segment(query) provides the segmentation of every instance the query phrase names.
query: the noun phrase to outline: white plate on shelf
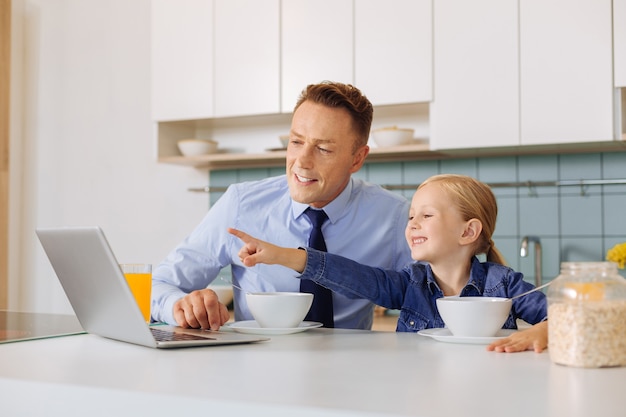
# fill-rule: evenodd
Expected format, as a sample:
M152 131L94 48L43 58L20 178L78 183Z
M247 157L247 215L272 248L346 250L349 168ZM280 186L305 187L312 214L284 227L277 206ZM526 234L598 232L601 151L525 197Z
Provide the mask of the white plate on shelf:
M271 335L280 335L291 334L305 331L311 329L321 327L322 323L317 322L303 321L298 327L292 328L266 328L260 327L256 321L252 320L248 320L246 321L240 321L232 323L228 326L236 332L248 334Z
M493 337L467 337L455 336L446 328L431 328L418 331L418 335L430 337L438 341L450 343L467 344L490 344L495 341L509 336L517 330L511 329L502 329Z

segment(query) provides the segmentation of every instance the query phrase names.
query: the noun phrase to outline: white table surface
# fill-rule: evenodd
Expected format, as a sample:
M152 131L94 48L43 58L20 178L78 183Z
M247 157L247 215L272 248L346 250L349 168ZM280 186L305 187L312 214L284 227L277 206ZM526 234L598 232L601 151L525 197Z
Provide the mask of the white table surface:
M443 343L416 334L343 330L315 329L303 333L271 337L270 341L253 344L167 350L157 350L110 340L86 334L0 345L0 416L147 415L161 416L191 412L201 415L304 416L476 416L592 416L626 416L626 368L587 369L571 368L552 364L547 353L528 352L509 354L486 352L485 346Z

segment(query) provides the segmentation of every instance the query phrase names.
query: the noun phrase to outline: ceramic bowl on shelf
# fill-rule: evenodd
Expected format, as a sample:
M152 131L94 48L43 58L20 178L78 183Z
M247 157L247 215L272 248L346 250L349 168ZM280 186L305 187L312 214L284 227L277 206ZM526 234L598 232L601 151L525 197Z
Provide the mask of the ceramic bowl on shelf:
M375 143L380 147L388 147L404 145L411 143L413 141L414 129L404 128L399 128L395 126L372 130L372 136Z
M454 296L440 298L436 300L437 307L442 319L452 334L459 337L492 337L502 328L508 317L512 303L511 298L471 296L464 297Z
M262 292L258 293L246 293L246 300L249 309L259 326L265 328L294 328L300 325L311 307L313 299L313 294L296 292Z
M290 139L290 135L280 135L279 137L280 143L281 141L282 148L287 148Z
M178 141L177 145L182 155L187 156L196 156L210 154L217 152L218 144L217 142L211 140L197 139L184 139Z

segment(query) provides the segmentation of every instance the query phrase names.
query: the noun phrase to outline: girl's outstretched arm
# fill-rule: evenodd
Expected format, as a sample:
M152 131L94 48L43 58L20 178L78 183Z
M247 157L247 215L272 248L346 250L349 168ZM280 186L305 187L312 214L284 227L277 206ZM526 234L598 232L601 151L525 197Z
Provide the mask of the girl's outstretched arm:
M228 232L242 240L244 245L240 250L238 254L241 260L244 265L250 267L260 263L265 264L278 264L293 269L299 273L302 273L306 265L307 254L305 250L280 247L264 241L255 238L237 229L228 228Z

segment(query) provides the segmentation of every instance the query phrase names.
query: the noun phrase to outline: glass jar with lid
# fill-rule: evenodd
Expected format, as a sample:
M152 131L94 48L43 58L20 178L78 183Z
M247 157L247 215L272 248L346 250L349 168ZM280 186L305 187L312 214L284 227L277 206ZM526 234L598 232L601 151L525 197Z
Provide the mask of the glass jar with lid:
M548 322L549 352L551 360L558 364L570 366L595 368L600 367L626 366L626 280L617 273L617 264L610 262L563 262L561 266L560 274L549 287L548 294Z

